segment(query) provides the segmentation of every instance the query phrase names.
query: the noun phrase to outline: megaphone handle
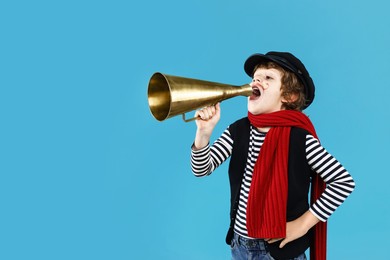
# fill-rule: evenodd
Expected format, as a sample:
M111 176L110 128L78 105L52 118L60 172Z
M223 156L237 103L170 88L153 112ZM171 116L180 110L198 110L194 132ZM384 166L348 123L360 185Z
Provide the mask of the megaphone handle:
M195 117L187 119L186 120L185 113L183 113L182 116L183 121L188 122L194 121L195 120L201 117L197 116L199 117Z

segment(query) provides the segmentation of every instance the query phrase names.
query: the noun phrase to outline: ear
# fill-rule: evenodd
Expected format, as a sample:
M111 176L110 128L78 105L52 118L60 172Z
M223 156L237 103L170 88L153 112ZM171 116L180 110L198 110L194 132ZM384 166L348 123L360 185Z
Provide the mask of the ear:
M299 96L299 95L295 93L291 93L289 96L281 98L283 99L281 100L285 103L288 103L297 101Z

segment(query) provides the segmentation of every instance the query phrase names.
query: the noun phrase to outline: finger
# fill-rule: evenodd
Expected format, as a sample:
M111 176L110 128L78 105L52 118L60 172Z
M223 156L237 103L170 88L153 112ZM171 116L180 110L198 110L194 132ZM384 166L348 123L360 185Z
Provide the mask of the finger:
M208 118L212 118L213 116L213 108L211 107L207 107L205 110L205 114L207 117Z
M216 112L216 107L215 106L211 106L209 112L210 112L212 116L214 116Z
M197 112L199 117L200 117L200 119L204 120L208 120L208 117L205 111L204 110L200 110Z
M281 240L283 238L275 238L273 239L268 239L268 241L266 240L268 243L272 243L271 244Z
M217 105L213 106L208 106L196 111L196 116L199 116L202 120L206 121L214 117L219 111L217 111L219 108L219 102ZM218 104L218 108L217 107Z
M219 102L215 105L215 109L216 113L219 113L220 111L220 102Z
M286 244L290 242L291 241L286 240L288 239L282 239L284 240L280 243L279 248L283 248Z
M201 111L200 110L196 110L198 111L195 111L195 113L194 117L199 118L201 118L201 114L200 116Z
M205 109L206 112L209 119L213 118L216 114L216 107L214 106L211 106L207 107L207 109Z

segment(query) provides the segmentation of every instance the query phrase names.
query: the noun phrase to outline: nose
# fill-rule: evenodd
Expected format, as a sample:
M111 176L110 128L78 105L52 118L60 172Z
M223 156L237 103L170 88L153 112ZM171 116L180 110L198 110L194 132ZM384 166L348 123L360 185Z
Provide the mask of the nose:
M259 77L255 77L257 78L253 78L252 81L254 83L258 83L256 82L261 83L263 82L263 78Z
M259 84L262 85L263 81L263 79L261 78L253 78L251 84L250 83L251 86Z

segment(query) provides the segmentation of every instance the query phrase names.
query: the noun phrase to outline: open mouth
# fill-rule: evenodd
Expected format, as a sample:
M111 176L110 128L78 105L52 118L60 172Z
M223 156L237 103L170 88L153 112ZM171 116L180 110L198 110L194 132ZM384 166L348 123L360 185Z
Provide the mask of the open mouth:
M261 95L261 93L259 88L255 87L253 87L252 90L252 95L256 97L262 96Z

